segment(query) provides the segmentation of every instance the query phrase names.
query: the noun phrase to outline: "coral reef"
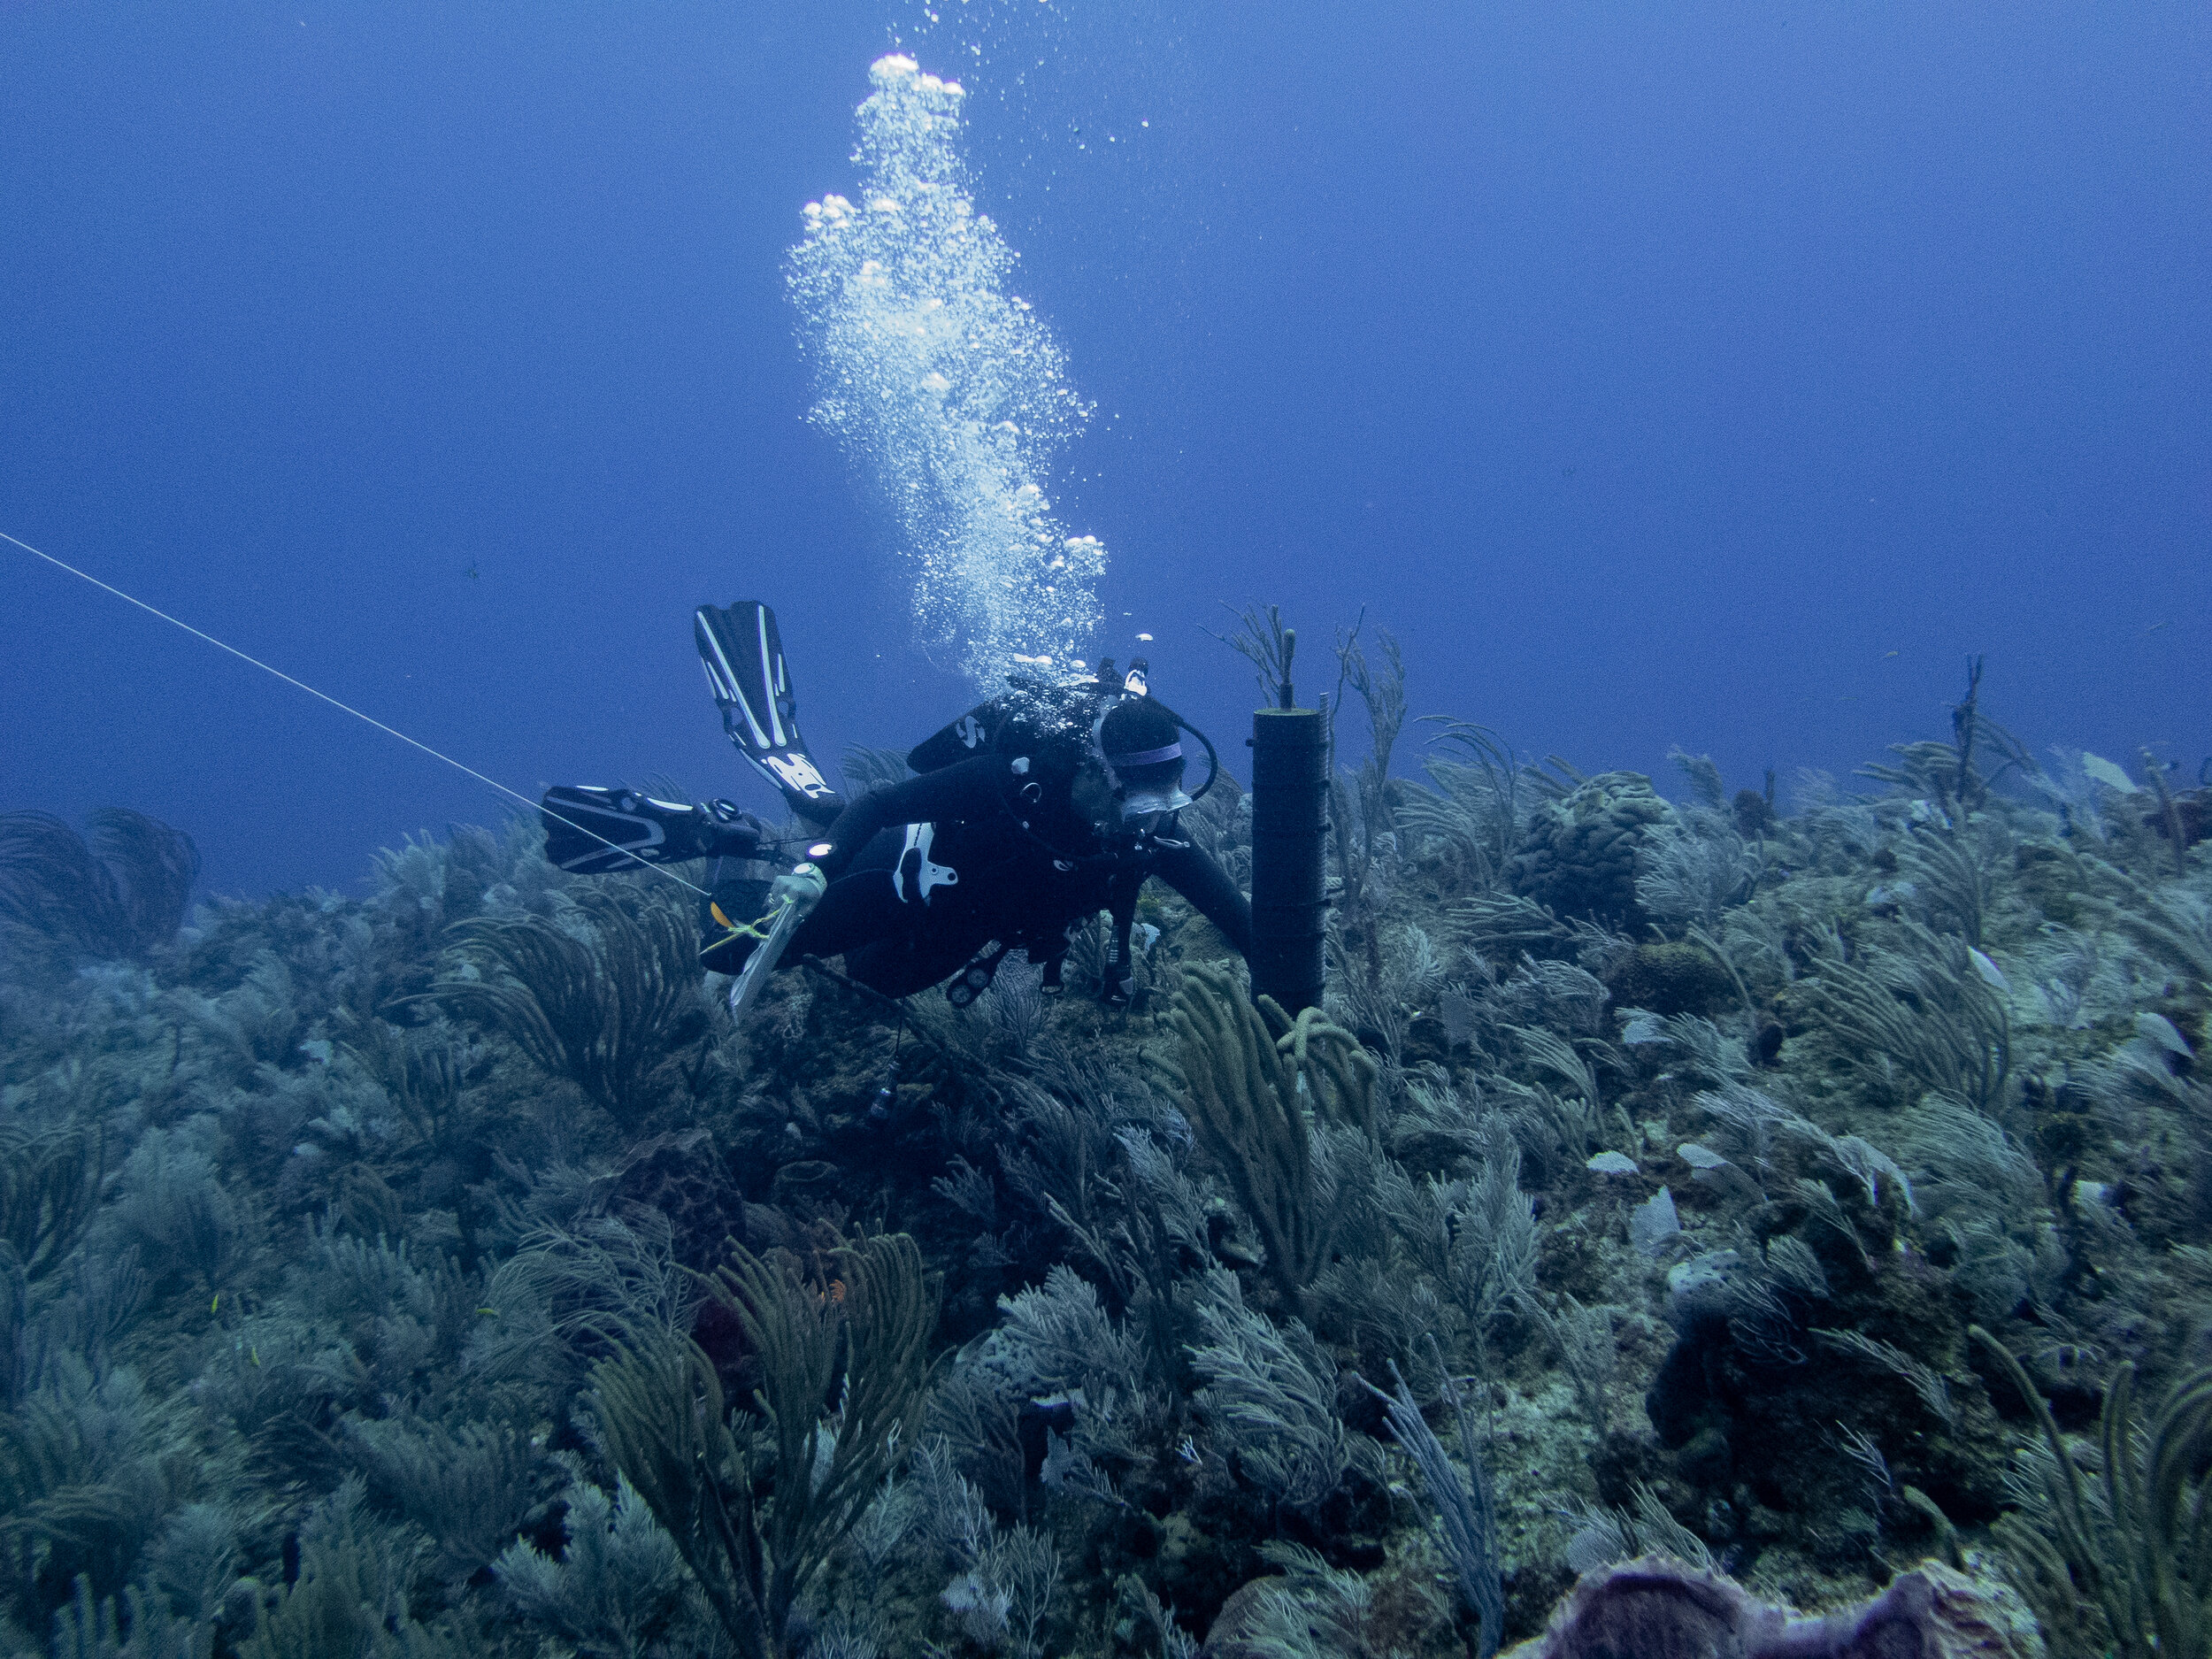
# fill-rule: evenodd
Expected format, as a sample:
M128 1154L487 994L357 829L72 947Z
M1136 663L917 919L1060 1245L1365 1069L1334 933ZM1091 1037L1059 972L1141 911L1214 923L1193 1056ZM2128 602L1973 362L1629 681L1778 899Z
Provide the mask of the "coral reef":
M1051 997L1018 959L972 1007L875 997L818 963L779 975L741 1028L697 980L689 906L654 877L574 878L544 864L530 826L418 839L373 858L362 891L203 904L180 928L189 843L143 818L103 814L87 839L35 814L0 826L0 1648L6 1655L1376 1655L1686 1653L2205 1654L2206 1333L2212 1329L2212 857L2182 789L2161 796L2092 756L2033 770L1970 687L1947 738L1903 745L1856 785L1730 791L1709 759L1678 754L1686 797L1670 803L1640 774L1536 768L1479 726L1404 724L1401 666L1385 635L1343 636L1337 669L1368 714L1338 807L1326 1002L1294 1018L1253 1001L1225 940L1172 897L1146 896L1133 1005ZM1250 812L1225 787L1184 819L1226 869L1248 872ZM1388 764L1422 730L1436 738L1420 783ZM1069 958L1075 991L1097 979L1095 934ZM895 757L856 753L853 780L894 776Z

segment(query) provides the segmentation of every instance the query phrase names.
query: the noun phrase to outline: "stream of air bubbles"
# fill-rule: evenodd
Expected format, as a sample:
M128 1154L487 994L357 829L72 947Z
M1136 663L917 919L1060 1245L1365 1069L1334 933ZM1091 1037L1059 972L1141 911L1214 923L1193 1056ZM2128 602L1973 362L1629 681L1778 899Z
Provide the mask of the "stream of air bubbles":
M915 572L915 607L926 637L958 649L961 667L983 692L1000 690L1008 672L1079 667L1102 616L1095 591L1106 551L1094 536L1071 534L1055 515L1044 487L1051 463L1091 413L1067 382L1065 356L1045 322L1007 287L1018 257L974 204L962 146L963 88L895 53L871 65L872 93L858 108L857 199L831 194L804 207L804 237L789 253L787 274L818 388L811 416L886 485Z

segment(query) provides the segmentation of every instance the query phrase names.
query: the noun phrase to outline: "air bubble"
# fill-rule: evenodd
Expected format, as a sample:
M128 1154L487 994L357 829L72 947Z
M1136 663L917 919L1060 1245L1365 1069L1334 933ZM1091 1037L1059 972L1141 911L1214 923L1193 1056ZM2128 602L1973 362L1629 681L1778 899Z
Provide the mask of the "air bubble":
M804 210L803 241L789 252L787 274L818 391L810 419L838 437L888 490L915 571L915 611L926 635L958 647L965 672L984 690L996 690L1010 666L1045 666L1082 658L1102 615L1092 588L1106 556L1095 536L1071 536L1051 515L1045 486L1053 462L1093 412L1068 384L1064 352L1045 321L1005 287L1018 257L975 204L961 143L961 86L922 73L915 58L893 53L871 66L874 91L858 109L861 214L848 197L827 193Z

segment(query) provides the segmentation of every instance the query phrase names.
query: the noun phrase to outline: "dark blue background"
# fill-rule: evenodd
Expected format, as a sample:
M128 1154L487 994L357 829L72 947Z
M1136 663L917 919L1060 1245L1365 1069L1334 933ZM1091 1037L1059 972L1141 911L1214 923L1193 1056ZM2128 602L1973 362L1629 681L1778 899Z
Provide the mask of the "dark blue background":
M1968 652L1988 653L1987 706L2034 744L2069 741L2128 761L2147 741L2193 772L2212 743L2207 424L2212 396L2212 14L2200 5L1189 5L899 4L94 6L15 0L0 14L0 524L518 787L664 774L763 804L723 742L690 653L688 607L757 593L779 605L817 749L912 741L965 697L916 647L892 527L861 475L814 429L779 266L807 198L851 185L852 115L871 58L897 40L967 86L981 201L1022 251L1021 289L1058 328L1096 418L1058 480L1064 519L1112 551L1104 603L1118 631L1152 631L1160 689L1232 740L1251 700L1239 661L1202 634L1224 601L1279 598L1315 641L1360 608L1403 638L1416 710L1482 718L1534 751L1661 772L1669 742L1713 750L1734 780L1802 763L1843 771L1894 740L1940 731ZM220 892L349 882L405 830L501 815L481 787L5 547L0 548L0 807L135 804L188 827Z

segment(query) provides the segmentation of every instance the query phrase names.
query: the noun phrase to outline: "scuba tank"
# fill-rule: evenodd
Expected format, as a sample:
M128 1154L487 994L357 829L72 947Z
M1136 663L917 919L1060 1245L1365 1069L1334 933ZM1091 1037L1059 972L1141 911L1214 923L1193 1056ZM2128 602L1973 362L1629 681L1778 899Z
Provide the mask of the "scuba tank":
M1070 776L1080 764L1092 726L1104 703L1129 695L1142 695L1144 664L1133 664L1125 681L1116 684L1112 661L1102 662L1095 677L1055 683L1029 676L1010 676L1009 690L978 705L910 749L906 763L916 772L928 772L984 754L1031 757L1037 765L1053 763Z
M1101 758L1097 734L1104 718L1118 703L1149 696L1148 663L1138 657L1119 675L1111 658L1102 661L1094 677L1053 683L1028 676L1010 676L1010 690L976 706L916 746L907 755L907 764L916 773L926 773L987 753L1030 761L1024 772L1043 787L1071 780L1087 758ZM1206 735L1168 710L1179 727L1196 737L1207 752L1210 771L1204 782L1190 793L1192 801L1203 796L1218 778L1218 757Z

